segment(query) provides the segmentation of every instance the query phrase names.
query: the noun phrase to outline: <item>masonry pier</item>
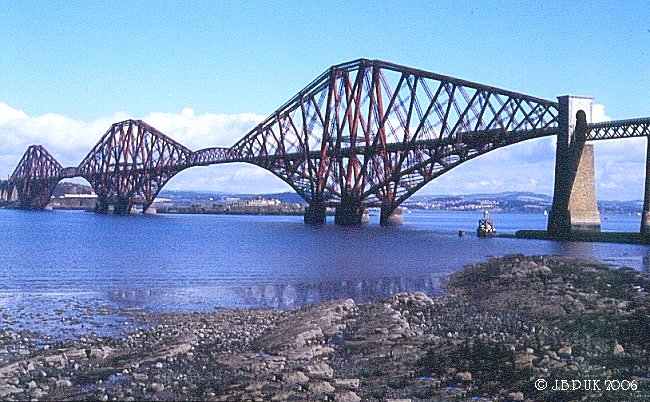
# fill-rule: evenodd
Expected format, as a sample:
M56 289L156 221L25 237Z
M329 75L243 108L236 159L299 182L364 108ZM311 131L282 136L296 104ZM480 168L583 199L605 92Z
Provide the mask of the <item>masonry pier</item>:
M335 224L342 225L359 225L363 223L368 223L369 219L368 212L365 207L363 201L360 197L348 196L343 196L341 200L340 204L336 206L335 213Z
M400 207L393 208L387 205L382 205L381 209L380 218L380 224L383 226L387 226L398 225L403 223L403 219L402 210Z
M318 225L326 223L326 206L321 202L314 202L309 204L305 209L304 214L304 222L307 224L314 224Z
M587 125L591 120L592 99L587 97L567 96L558 97L559 108L558 113L558 129L553 203L548 222L548 234L550 238L563 239L570 238L572 231L600 232L600 217L596 203L593 143L586 144Z
M650 138L648 136L647 141L646 165L645 184L644 199L642 215L641 228L640 233L646 236L650 236Z

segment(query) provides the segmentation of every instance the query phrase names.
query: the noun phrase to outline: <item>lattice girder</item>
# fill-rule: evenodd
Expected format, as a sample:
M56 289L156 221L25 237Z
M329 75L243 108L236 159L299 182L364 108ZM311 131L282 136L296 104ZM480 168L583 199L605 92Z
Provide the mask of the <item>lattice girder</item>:
M557 103L475 83L383 62L364 59L332 67L231 148L241 158L261 166L259 159L274 157L288 164L282 168L277 160L272 170L280 174L296 171L295 160L302 159L297 179L310 179L310 197L335 201L350 196L364 199L367 204L382 203L397 207L404 194L411 194L418 180L423 184L438 176L432 172L438 171L426 149L436 149L439 154L441 144L453 144L459 152L444 151L461 163L476 153L508 144L555 133L557 126ZM418 179L411 172L413 164L420 165ZM287 176L285 181L291 183L292 179ZM400 182L405 174L405 185Z
M635 119L622 120L588 124L587 131L587 140L591 141L596 140L619 138L626 138L650 136L650 118L641 118Z
M129 199L129 203L136 201L142 203L145 209L152 203L160 190L170 178L187 167L193 166L193 154L191 150L143 122L139 120L127 120L113 125L105 134L76 169L93 187L101 201L115 204L119 200Z
M10 177L9 182L16 187L19 197L19 204L21 208L28 209L41 209L45 207L49 201L52 193L57 184L61 179L63 168L61 164L41 145L32 145L27 149L16 168Z

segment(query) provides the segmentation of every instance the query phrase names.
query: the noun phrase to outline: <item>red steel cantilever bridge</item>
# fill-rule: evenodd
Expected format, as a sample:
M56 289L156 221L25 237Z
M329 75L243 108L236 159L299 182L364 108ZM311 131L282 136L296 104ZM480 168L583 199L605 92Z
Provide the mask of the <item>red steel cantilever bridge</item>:
M268 170L284 181L309 203L305 216L305 222L324 222L326 206L336 206L336 223L359 223L365 207L381 206L381 223L389 223L399 209L399 205L427 183L462 163L490 151L526 140L558 134L563 128L563 110L560 103L481 84L382 61L361 59L331 67L229 148L210 148L193 151L140 120L129 120L113 124L78 166L65 168L41 146L30 146L8 181L18 192L19 206L26 209L41 209L46 206L54 188L61 179L81 176L91 184L98 197L97 212L107 212L112 205L115 214L128 213L134 203L142 203L144 210L151 205L159 191L177 173L190 167L235 162L247 162ZM588 125L586 136L589 140L650 135L650 118L593 125ZM570 116L564 125L575 126Z

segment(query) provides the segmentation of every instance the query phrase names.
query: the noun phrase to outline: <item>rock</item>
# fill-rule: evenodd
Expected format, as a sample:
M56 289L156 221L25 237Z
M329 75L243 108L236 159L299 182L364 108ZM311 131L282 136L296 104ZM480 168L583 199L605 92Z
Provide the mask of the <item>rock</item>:
M312 375L317 377L332 378L333 374L333 369L327 364L323 362L319 362L319 363L311 365L307 367L307 372Z
M351 391L337 391L334 396L334 400L338 402L357 402L361 401L361 399L355 392Z
M157 382L153 382L149 387L151 391L158 393L163 391L165 387L164 386L163 384Z
M510 392L508 395L509 398L514 401L522 401L524 400L524 396L523 392Z
M33 398L38 399L42 398L44 394L43 390L40 389L40 388L36 388L32 390L30 394Z
M295 339L296 346L302 346L308 344L309 342L322 340L324 338L324 334L320 328L308 330L298 334Z
M103 347L101 348L95 348L91 349L89 356L92 359L97 359L102 360L109 356L113 351L113 349L109 347Z
M519 364L532 364L532 362L536 357L535 355L531 354L522 354L517 357L515 362Z
M56 387L59 388L66 388L71 386L72 385L70 380L66 379L56 380Z
M19 393L23 392L23 389L18 388L12 385L0 385L0 398L4 398L4 397L13 393Z
M456 374L456 377L460 379L462 381L470 381L472 380L472 376L471 372L460 372Z
M613 346L612 348L612 352L614 355L618 355L624 353L624 349L622 345L621 345L616 341Z
M554 360L559 360L559 358L555 351L549 351L546 353L548 357Z
M281 376L283 377L283 381L290 384L294 384L305 383L309 381L309 378L303 373L299 371L293 371L285 373Z
M337 387L349 389L358 389L360 384L360 380L357 378L353 378L355 379L335 379L334 382L336 386Z
M572 349L570 345L568 345L559 349L557 352L559 355L563 355L570 356L572 353Z
M31 390L36 388L37 387L37 383L36 385L35 381L31 381L27 383L27 388Z
M142 382L148 380L148 378L147 374L141 373L132 373L132 376L134 380Z
M318 394L329 394L334 393L335 389L329 382L325 381L317 381L313 382L310 382L308 385L309 391Z

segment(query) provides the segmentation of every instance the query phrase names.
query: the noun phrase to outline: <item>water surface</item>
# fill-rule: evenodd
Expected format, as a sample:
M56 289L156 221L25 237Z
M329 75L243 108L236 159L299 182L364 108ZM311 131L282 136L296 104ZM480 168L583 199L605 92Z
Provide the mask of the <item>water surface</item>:
M401 291L420 290L433 294L441 292L440 279L464 265L511 253L565 255L595 258L613 265L643 269L648 265L649 247L642 245L564 242L499 238L482 239L473 235L481 213L423 212L404 213L404 225L381 228L376 215L371 216L371 224L361 227L340 227L330 223L319 227L305 226L299 216L166 215L150 216L107 216L83 212L61 211L38 212L0 210L0 241L2 257L0 272L0 309L29 319L29 314L54 314L50 311L64 302L73 303L80 312L89 303L112 307L141 307L151 311L203 311L221 307L287 307L352 296L361 303ZM519 229L545 229L547 216L541 215L503 213L492 216L500 233L512 233ZM637 231L639 223L638 216L603 216L603 230ZM457 230L466 230L467 236L459 238Z

